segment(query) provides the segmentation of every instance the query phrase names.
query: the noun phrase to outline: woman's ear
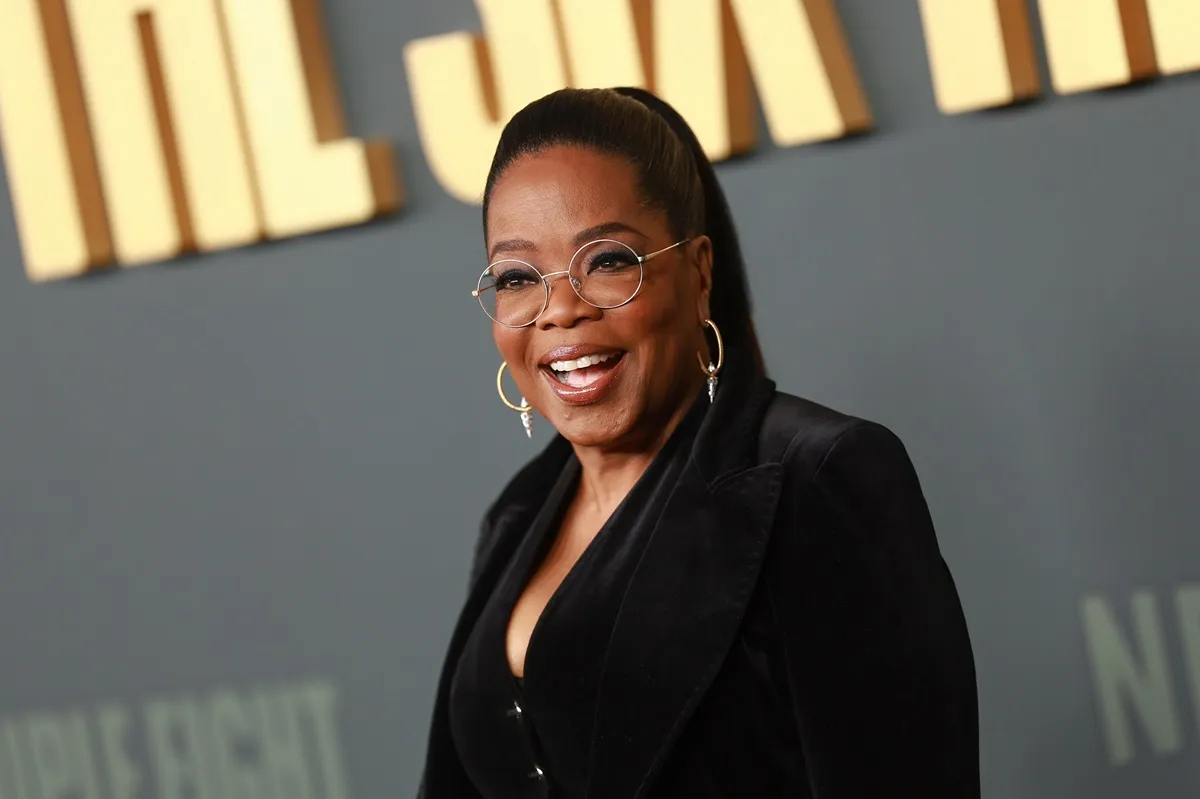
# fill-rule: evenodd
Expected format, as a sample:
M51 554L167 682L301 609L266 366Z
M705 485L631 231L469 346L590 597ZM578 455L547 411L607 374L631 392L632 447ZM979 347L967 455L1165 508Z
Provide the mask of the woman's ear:
M691 252L689 263L695 274L698 286L696 294L698 321L702 322L710 317L710 304L712 285L713 249L711 239L705 235L696 236L689 244L688 248Z

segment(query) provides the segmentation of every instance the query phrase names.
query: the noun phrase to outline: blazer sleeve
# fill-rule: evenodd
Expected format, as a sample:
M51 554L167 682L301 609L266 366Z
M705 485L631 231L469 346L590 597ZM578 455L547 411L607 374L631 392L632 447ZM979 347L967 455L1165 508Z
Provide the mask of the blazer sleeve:
M923 799L976 799L980 796L977 697L973 657L959 595L941 554L920 484L903 444L887 428L866 421L842 433L803 478L789 462L789 528L773 533L783 538L771 591L785 653L792 698L813 795L817 799L863 799L892 796L919 796Z

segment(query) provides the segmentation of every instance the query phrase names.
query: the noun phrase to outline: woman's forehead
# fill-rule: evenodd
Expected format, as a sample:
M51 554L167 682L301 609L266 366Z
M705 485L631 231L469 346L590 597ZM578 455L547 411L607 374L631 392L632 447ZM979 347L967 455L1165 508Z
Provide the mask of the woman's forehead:
M517 235L528 240L536 235L573 238L579 230L617 221L639 230L645 230L653 213L641 201L638 177L635 167L624 159L583 148L558 147L540 153L523 156L508 167L494 185L489 202L487 235L490 242Z

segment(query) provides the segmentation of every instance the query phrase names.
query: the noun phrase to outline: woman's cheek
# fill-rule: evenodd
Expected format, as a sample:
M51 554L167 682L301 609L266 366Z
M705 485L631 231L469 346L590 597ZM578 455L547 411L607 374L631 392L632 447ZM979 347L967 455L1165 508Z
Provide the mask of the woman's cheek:
M528 374L525 337L517 331L501 328L493 334L494 340L501 357L508 365L508 374L507 379L512 379L523 393L533 389L532 375Z

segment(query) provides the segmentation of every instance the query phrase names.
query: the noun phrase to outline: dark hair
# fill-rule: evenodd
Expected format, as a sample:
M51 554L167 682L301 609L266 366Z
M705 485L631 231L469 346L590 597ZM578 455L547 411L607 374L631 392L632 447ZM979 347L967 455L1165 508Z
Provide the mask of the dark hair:
M485 236L490 196L499 177L518 158L557 146L579 146L627 159L638 171L644 202L665 212L673 234L681 238L705 233L712 240L713 256L710 314L721 331L726 348L734 348L753 361L755 374L766 373L753 321L746 271L731 213L712 166L689 125L675 109L646 90L634 88L609 89L561 89L531 103L515 115L504 128L486 182L482 208Z

